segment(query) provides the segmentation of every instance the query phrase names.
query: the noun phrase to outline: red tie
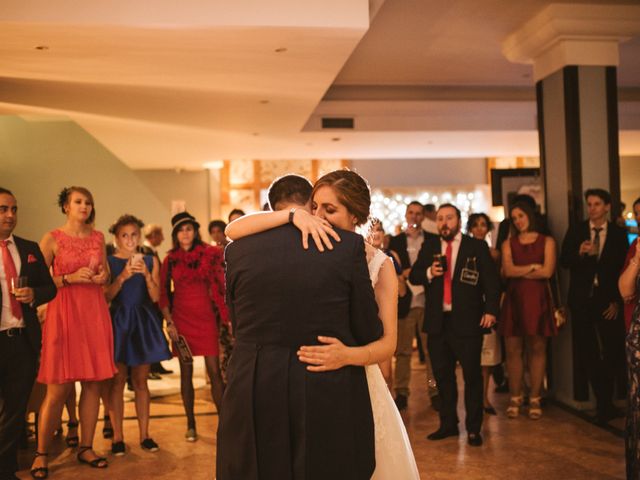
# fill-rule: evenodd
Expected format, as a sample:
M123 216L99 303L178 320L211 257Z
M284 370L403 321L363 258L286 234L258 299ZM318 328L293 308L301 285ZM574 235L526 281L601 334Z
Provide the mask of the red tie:
M13 259L8 249L8 241L3 239L0 243L0 248L2 251L2 258L5 275L9 294L12 313L15 318L22 319L22 309L19 303L13 294L11 294L11 279L17 279L18 275L16 269Z
M452 241L447 241L447 244L445 252L445 256L447 260L447 270L444 274L444 291L443 302L448 305L452 305L452 276L451 272L453 268L452 261Z

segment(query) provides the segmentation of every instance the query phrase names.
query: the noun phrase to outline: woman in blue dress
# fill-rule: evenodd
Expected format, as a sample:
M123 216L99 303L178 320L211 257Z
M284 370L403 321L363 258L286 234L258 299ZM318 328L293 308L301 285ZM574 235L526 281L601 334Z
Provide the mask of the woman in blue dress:
M151 364L171 357L162 328L162 320L158 315L154 303L159 299L160 285L160 268L158 260L153 255L144 255L138 252L141 239L142 221L131 215L122 215L109 230L115 237L117 247L116 252L108 257L108 261L111 273L111 282L106 290L107 301L111 301L110 310L113 324L114 352L118 372L114 378L111 389L110 415L114 430L112 453L117 456L125 454L123 434L124 391L129 366L131 370L131 378L135 393L135 404L138 421L141 447L145 450L154 452L159 449L158 444L149 436L149 422L150 396L147 380Z

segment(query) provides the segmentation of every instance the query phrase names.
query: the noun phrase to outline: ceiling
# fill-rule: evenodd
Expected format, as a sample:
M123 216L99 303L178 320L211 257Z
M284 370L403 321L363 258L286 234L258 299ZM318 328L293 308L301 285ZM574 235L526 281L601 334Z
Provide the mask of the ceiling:
M31 121L72 119L132 168L201 168L205 162L221 159L382 158L425 158L538 155L532 66L510 63L500 52L505 38L549 3L541 0L386 0L258 1L184 0L179 3L167 0L91 2L28 0L3 0L0 9L0 114L18 114ZM640 154L640 36L620 45L620 70L621 154ZM355 117L357 127L352 131L322 129L320 122L324 116ZM637 4L637 0L582 3Z

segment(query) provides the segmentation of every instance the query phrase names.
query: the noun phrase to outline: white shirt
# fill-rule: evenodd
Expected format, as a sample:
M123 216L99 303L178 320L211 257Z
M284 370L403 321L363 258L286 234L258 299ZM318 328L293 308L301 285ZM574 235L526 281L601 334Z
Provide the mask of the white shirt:
M435 235L439 234L437 227L437 223L435 221L425 217L423 220L421 225L422 229L430 233L437 234Z
M412 237L407 234L407 251L411 266L415 263L424 241L424 235L421 231L418 236ZM410 308L424 308L425 302L424 287L412 285L411 283L407 283L412 293L412 299Z
M12 328L21 328L25 326L23 319L18 319L12 314L10 298L12 294L10 293L4 268L4 263L0 254L0 284L2 296L2 306L0 320L0 331ZM21 260L12 235L10 235L8 239L7 248L13 260L17 272L19 275L21 268Z
M603 229L599 232L599 246L598 259L602 253L606 239L607 234L608 222L605 221L600 227L596 227L590 220L589 224L590 232L590 236L591 242L594 242L596 233L594 228L599 228Z
M447 265L447 270L451 272L451 277L453 282L453 277L455 269L458 254L460 247L462 237L462 233L458 232L453 239L451 245L452 249L451 258L451 264ZM441 245L441 254L445 257L448 242L440 237ZM443 302L443 311L448 312L452 311L452 304L445 303ZM431 267L427 271L427 277L430 284L434 276L431 273Z

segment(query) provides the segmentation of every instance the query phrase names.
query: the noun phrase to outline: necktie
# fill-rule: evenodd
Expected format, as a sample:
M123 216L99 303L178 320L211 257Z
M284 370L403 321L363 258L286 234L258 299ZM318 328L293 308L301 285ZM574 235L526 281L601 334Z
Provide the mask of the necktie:
M11 292L12 288L11 279L17 279L18 275L16 269L13 259L8 249L8 241L3 239L0 243L0 250L2 250L2 259L5 276L9 293L11 309L13 316L18 319L22 319L22 309L19 302Z
M600 233L603 229L602 227L596 228L594 226L593 230L595 233L593 244L594 245L594 249L596 252L596 254L599 258L600 252Z
M452 271L453 267L452 262L452 241L447 241L447 244L445 252L445 256L447 260L447 270L444 274L444 290L443 301L445 304L452 305Z

